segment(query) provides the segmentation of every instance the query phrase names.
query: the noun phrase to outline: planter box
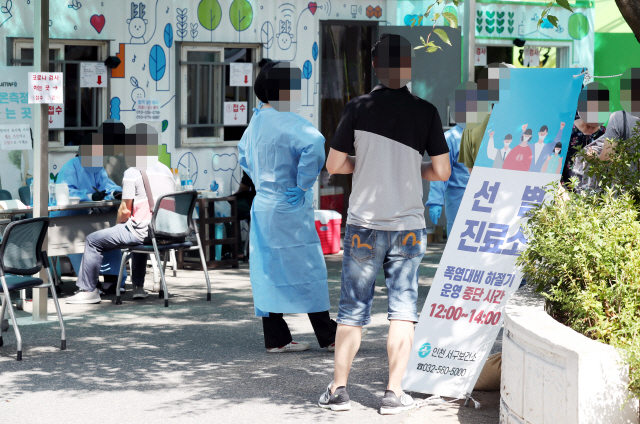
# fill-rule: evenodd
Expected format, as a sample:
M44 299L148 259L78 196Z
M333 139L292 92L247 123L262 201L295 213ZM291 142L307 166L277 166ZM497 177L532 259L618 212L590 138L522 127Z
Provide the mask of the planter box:
M621 409L627 395L628 369L621 361L619 354L613 347L592 340L557 322L544 311L543 298L529 290L521 289L512 296L505 309L501 388L501 403L500 424L608 424L621 423L638 424L638 399L630 400L625 408Z

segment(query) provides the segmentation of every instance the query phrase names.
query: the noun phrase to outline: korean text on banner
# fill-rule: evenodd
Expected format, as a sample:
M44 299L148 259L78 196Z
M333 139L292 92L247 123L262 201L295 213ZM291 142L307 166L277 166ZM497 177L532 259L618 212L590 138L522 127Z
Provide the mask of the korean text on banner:
M23 67L11 66L9 67L0 67L0 97L0 124L8 124L12 125L19 124L25 124L32 125L33 118L32 107L29 103L28 92L28 72L33 69L30 67Z
M403 380L403 389L458 398L470 395L502 325L505 305L512 293L519 288L522 277L514 263L527 243L520 226L529 210L545 201L545 185L559 181L560 175L557 171L565 158L583 77L577 69L510 69L510 92L494 108L458 213L417 326L410 358ZM540 95L541 87L555 94L553 99ZM496 150L505 154L499 160Z
M28 99L29 103L40 104L62 104L64 100L63 97L63 73L61 72L46 73L42 72L28 72Z

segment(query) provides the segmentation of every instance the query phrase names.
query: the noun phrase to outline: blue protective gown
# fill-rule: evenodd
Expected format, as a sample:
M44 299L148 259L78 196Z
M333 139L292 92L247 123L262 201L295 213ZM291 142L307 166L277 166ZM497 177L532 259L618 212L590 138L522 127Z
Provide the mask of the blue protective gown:
M460 146L463 129L458 125L445 132L446 141L449 148L449 152L451 169L451 174L448 181L432 181L430 184L430 190L428 200L425 206L429 207L433 205L444 206L447 223L447 234L450 234L456 216L470 176L468 169L464 164L458 162L458 158L460 150Z
M311 123L294 113L277 111L273 108L255 109L250 123L238 145L239 163L255 184L256 194L251 209L250 252L250 278L252 286L256 316L263 317L270 313L306 313L326 311L330 308L326 268L319 238L315 229L312 187L324 164L324 138ZM285 190L296 186L307 190L303 199L295 206L288 203Z
M80 202L87 201L91 201L91 195L95 192L94 187L101 191L106 191L108 195L107 199L112 198L113 191L122 191L122 188L116 185L109 177L104 167L99 171L94 173L86 171L82 165L79 157L75 157L63 165L57 177L56 183L66 183L69 188L69 197L80 197ZM115 250L104 254L103 261L100 273L108 275L118 275L121 262L121 250ZM89 209L80 209L76 210L50 212L50 217L89 214ZM77 275L79 271L82 258L82 254L72 254L68 256ZM123 284L127 276L125 268L123 279Z

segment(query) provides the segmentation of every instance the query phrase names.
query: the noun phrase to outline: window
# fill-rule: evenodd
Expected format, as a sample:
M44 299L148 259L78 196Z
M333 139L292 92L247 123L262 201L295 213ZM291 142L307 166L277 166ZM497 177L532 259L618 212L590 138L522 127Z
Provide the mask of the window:
M49 56L50 63L49 72L63 72L64 80L64 128L59 130L49 130L50 147L77 146L85 134L96 132L99 126L107 117L107 94L105 88L80 88L80 62L104 62L108 56L108 47L107 42L76 40L51 40ZM33 66L34 50L32 40L15 40L14 48L13 64L19 66Z
M233 87L229 85L229 65L234 62L245 63L253 63L254 78L257 71L258 48L254 45L219 45L198 43L194 44L184 43L180 46L181 54L180 62L181 82L177 95L180 100L177 104L177 119L180 123L179 132L176 139L178 147L186 145L206 145L227 143L233 145L237 144L247 126L224 126L224 102L247 102L247 124L250 118L255 99L252 85L248 87Z

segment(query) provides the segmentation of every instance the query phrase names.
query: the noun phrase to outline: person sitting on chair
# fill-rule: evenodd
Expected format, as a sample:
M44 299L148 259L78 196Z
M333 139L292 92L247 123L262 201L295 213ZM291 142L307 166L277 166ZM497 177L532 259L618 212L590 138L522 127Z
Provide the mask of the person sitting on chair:
M67 299L66 303L77 304L101 303L100 293L97 288L100 266L104 254L123 247L141 245L148 237L148 229L152 213L147 197L143 179L142 170L146 173L154 200L166 193L173 192L175 187L173 175L168 167L158 161L158 134L153 127L143 124L138 124L126 131L124 145L114 146L123 150L128 163L134 166L126 170L123 179L122 202L119 209L115 226L92 233L86 238L84 254L78 275L77 284L79 291L73 296ZM148 254L132 254L132 282L134 286L133 298L145 298L149 295L143 289ZM142 156L136 147L142 144L147 144Z

